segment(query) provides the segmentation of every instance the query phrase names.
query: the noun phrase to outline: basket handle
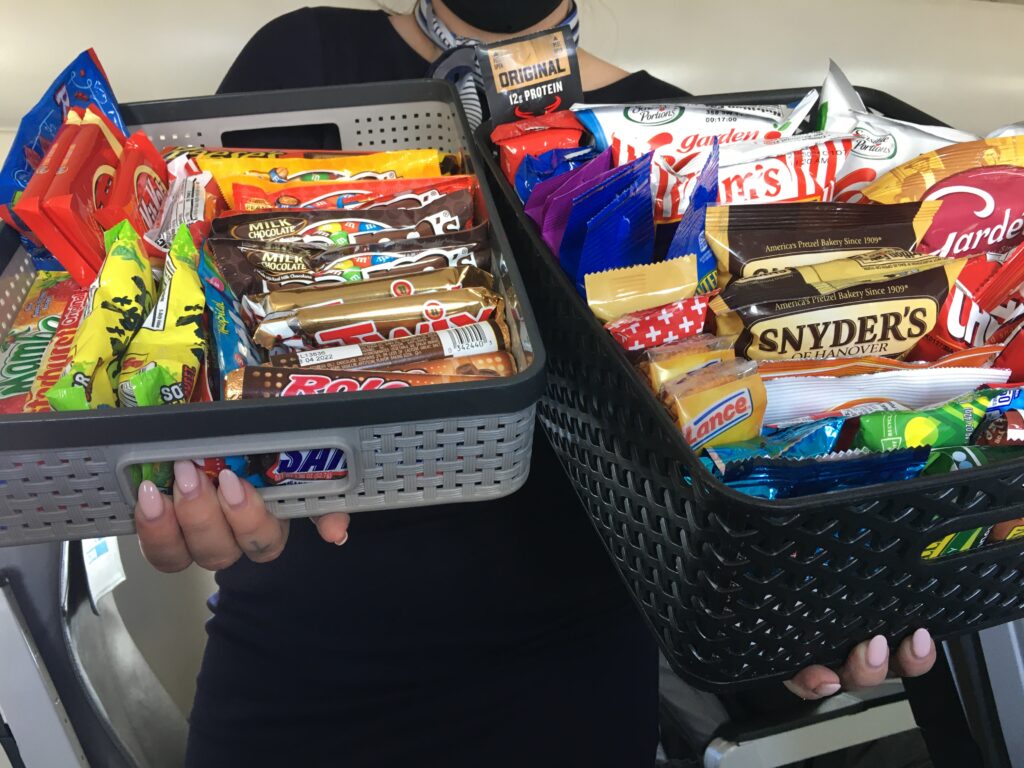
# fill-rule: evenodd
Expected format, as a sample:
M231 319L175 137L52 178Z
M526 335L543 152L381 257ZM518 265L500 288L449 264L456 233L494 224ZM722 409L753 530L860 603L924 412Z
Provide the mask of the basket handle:
M996 545L1002 553L1013 549L1024 551L1024 503L1000 506L980 513L957 516L924 533L919 534L914 546L908 550L908 558L929 565L949 563L951 559L991 550ZM978 547L977 543L991 535L992 529L1006 523L1009 530L1000 531L1005 537L987 546ZM956 548L948 554L940 554L951 544ZM934 553L931 558L927 553Z
M359 428L261 434L119 446L115 467L121 492L128 505L133 507L138 493L131 469L140 465L241 455L273 454L318 449L335 449L341 451L347 466L347 475L339 479L309 482L257 489L266 501L290 500L314 496L328 496L346 493L359 485L362 480ZM272 513L279 514L281 506L271 505Z

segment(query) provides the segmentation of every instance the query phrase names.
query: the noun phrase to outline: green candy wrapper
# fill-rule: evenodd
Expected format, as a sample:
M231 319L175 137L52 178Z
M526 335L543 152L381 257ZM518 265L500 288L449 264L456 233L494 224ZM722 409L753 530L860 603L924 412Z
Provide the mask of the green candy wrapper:
M973 432L984 419L989 402L998 390L988 390L963 396L936 408L920 411L883 411L866 414L860 417L860 427L855 440L854 447L880 452L923 446L935 448L954 447L967 445Z
M74 338L68 367L47 394L48 403L54 411L72 411L116 406L114 385L117 381L122 361L130 343L148 315L154 296L154 284L151 266L144 252L141 239L127 220L104 233L106 256L99 273L90 288L83 319Z
M949 472L984 466L1024 458L1024 447L1008 446L979 446L975 445L933 449L923 474L928 475L944 474Z

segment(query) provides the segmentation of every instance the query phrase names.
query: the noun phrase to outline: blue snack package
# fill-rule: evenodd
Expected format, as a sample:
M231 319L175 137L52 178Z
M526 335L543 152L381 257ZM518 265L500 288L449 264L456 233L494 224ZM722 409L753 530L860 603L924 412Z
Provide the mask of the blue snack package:
M832 453L835 447L846 419L842 417L834 417L786 428L756 439L731 444L708 447L705 452L712 465L720 472L724 472L727 465L753 458L778 458L803 459L821 456Z
M1000 414L1008 410L1024 410L1024 389L1019 388L1003 390L992 398L986 410L986 415L993 414Z
M808 459L766 458L755 458L728 465L722 475L723 481L732 488L751 496L772 500L789 498L882 483L911 479L920 475L926 464L931 449L926 446L880 453L859 450Z
M534 188L530 197L524 205L524 212L541 228L547 218L549 203L552 197L564 191L575 188L588 180L592 180L611 170L613 166L611 150L606 150L574 169L558 176L552 177L537 184Z
M210 320L211 354L208 358L210 366L217 369L210 372L210 378L215 390L214 395L217 400L222 399L224 377L230 372L246 365L258 365L262 360L241 318L237 302L203 247L200 258L199 273L203 287ZM223 458L224 465L240 477L245 478L255 487L263 487L266 483L261 473L252 469L249 460L243 456L229 456Z
M717 288L717 260L707 243L705 234L706 211L708 206L718 202L719 184L719 144L715 138L707 161L698 178L690 198L688 207L684 212L669 247L666 259L695 254L698 274L698 294L708 293Z
M652 153L648 153L636 160L615 169L594 186L573 197L565 229L557 254L562 268L571 278L575 279L579 269L580 260L590 221L614 200L622 192L629 189L638 182L650 184L650 170Z
M588 223L579 263L575 277L576 287L581 296L586 297L585 282L586 275L618 268L652 263L654 247L654 207L650 184L647 179L639 179L620 194Z
M106 115L127 135L119 108L101 64L92 49L88 49L75 58L58 76L36 104L22 118L6 159L0 171L0 218L25 235L28 229L13 210L13 205L30 180L33 173L62 124L69 110L74 107L87 108L91 103ZM23 243L36 262L37 268L42 269L57 261L28 237L23 237Z
M515 177L515 189L520 199L524 204L528 201L535 187L542 182L562 175L597 157L598 149L591 147L583 148L558 148L547 151L538 156L526 155L518 167Z

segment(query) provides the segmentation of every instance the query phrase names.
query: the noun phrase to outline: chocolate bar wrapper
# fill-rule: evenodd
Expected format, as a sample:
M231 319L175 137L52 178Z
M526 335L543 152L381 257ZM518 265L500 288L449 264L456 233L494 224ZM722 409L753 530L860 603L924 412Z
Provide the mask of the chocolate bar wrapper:
M298 309L335 304L350 304L356 302L441 292L471 287L493 288L493 277L473 266L451 267L403 277L387 277L344 284L283 289L243 299L244 308L253 317L260 320L270 314Z
M375 242L380 238L401 239L436 236L448 232L464 230L471 226L473 207L471 194L465 190L445 196L417 209L335 210L303 210L229 214L213 221L212 236L267 242L296 242L323 248L360 242Z
M327 346L381 341L463 326L481 322L502 314L504 302L500 296L485 288L465 288L438 294L431 294L319 307L303 308L267 316L256 328L252 339L269 350L279 346L301 350Z
M432 247L422 250L352 254L313 250L294 244L263 243L210 238L205 244L206 251L236 298L293 287L347 283L382 277L395 277L466 264L489 270L491 259L489 247L481 243L448 247ZM421 241L404 241L404 243L417 243Z
M454 191L463 190L473 191L477 185L476 176L453 176L428 179L351 180L322 183L301 182L289 184L279 184L267 181L254 183L250 177L236 177L222 182L222 187L230 183L232 187L235 210L250 211L297 208L330 210L347 209L369 209L381 207L419 208Z
M515 360L508 352L494 352L458 357L450 357L413 363L398 364L390 366L367 369L367 372L377 371L411 373L431 375L455 375L481 378L508 377L514 375L517 371Z
M261 399L367 391L382 389L399 389L440 384L479 381L479 377L455 376L437 376L401 373L342 371L329 371L314 369L275 368L259 366L239 368L226 376L224 394L226 400Z
M397 370L409 370L401 366L418 365L428 361L450 358L455 359L484 354L494 354L509 349L509 333L503 317L497 316L485 322L389 340L272 355L269 364L276 367L296 367L332 370L360 370L369 368L387 370L392 366L398 366Z

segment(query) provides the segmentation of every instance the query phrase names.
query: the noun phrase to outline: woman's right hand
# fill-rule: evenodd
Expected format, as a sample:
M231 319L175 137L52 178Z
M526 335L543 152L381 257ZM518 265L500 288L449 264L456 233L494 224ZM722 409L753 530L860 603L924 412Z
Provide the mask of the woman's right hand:
M272 517L252 485L229 470L222 471L219 476L219 488L191 461L177 461L174 466L173 498L161 494L153 482L145 481L139 487L135 518L142 551L148 561L158 570L169 573L181 571L193 563L212 571L224 570L244 555L254 562L268 562L278 557L285 548L290 522ZM340 545L347 541L349 518L348 513L335 513L312 519L325 541Z

